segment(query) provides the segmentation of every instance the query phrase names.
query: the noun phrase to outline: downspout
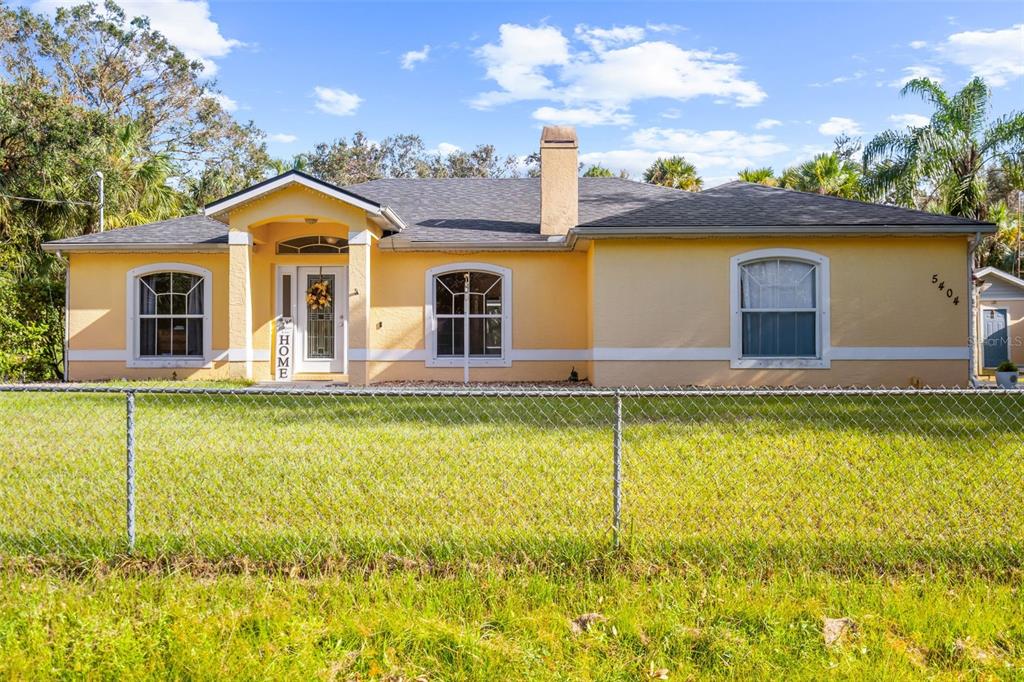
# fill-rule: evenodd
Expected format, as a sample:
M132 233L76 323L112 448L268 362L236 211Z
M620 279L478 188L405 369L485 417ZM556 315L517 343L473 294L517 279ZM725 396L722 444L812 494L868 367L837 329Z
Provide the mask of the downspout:
M54 253L58 259L65 262L64 322L63 327L63 346L62 363L63 367L62 378L62 383L67 383L70 381L69 376L69 314L70 292L70 256L66 260L59 250Z
M971 388L978 388L978 382L976 374L977 365L975 336L977 316L976 303L976 288L974 284L974 260L976 251L982 239L979 231L970 242L967 257L967 281L968 303L968 338L969 360L968 382Z
M464 370L463 383L468 385L470 380L470 351L469 344L470 320L469 316L470 302L470 276L468 272L464 276L464 299L463 304L464 308L463 325L464 326L463 335L464 350L463 359Z
M104 174L96 170L95 175L98 179L98 198L99 220L99 232L105 232L105 219L104 215L105 207L104 184Z

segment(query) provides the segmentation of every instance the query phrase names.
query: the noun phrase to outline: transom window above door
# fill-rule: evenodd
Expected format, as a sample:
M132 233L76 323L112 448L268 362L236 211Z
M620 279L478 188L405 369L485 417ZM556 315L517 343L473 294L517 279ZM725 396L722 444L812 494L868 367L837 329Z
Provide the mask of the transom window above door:
M276 252L280 254L335 254L348 253L348 243L345 238L326 235L314 235L294 238L278 242Z
M458 366L468 363L473 366L508 365L510 333L509 304L510 270L476 263L474 268L436 268L428 272L428 296L427 307L430 312L428 342L431 351L429 363L435 366Z

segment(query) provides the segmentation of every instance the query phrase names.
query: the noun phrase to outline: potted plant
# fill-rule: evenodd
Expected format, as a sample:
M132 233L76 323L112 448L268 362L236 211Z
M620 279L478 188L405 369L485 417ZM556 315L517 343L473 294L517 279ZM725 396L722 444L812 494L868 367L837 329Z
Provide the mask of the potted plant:
M1016 388L1019 374L1017 365L1009 360L1005 360L996 369L996 376L997 386L1001 388Z

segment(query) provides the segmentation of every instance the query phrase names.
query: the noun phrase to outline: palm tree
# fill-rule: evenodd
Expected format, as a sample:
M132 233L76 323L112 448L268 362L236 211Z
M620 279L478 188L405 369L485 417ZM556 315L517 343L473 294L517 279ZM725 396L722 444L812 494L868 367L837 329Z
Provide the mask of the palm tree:
M694 165L688 162L681 156L673 156L666 158L658 158L644 173L644 181L648 183L690 191L700 191L703 185L703 181L699 176Z
M989 206L987 219L997 224L997 232L982 242L976 255L979 266L993 266L1013 274L1018 274L1017 247L1020 242L1021 228L1017 212L1012 210L1003 200Z
M582 177L614 177L613 172L609 169L598 164L590 166L583 174Z
M308 165L308 158L303 154L299 154L290 159L272 158L268 164L268 171L275 175L280 175L290 170L295 170L304 171Z
M927 125L903 130L889 130L879 134L865 148L863 160L868 187L877 197L895 196L905 202L911 199L916 207L936 210L960 217L982 219L986 217L987 205L984 178L986 167L1001 163L1024 150L1024 112L1013 112L988 123L991 91L982 78L976 77L952 96L927 77L911 80L901 89L901 95L917 94L933 106L934 111Z
M774 176L774 170L770 167L764 167L753 169L743 169L738 174L739 180L750 183L759 184L774 187L779 185L779 179Z
M146 141L142 132L134 123L129 123L118 129L107 155L108 166L105 173L105 224L112 228L136 225L166 219L180 214L182 196L168 181L177 173L169 154L149 152L145 147Z
M862 194L861 177L858 165L835 150L834 152L818 154L814 158L795 167L786 169L780 181L782 187L801 191L846 198L857 198Z

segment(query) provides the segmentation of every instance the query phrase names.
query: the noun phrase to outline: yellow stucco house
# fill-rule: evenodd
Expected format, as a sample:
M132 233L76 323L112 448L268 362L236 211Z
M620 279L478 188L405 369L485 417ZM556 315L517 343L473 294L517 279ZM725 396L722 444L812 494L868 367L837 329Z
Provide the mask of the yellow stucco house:
M328 379L359 385L390 381L558 381L573 370L596 385L963 385L970 379L973 331L970 256L973 241L995 226L957 218L737 182L694 193L612 178L578 178L578 143L572 128L547 127L541 135L541 177L508 179L385 179L339 188L293 170L212 203L199 215L50 242L44 247L69 259L66 356L69 379L152 378L245 378L258 381Z

